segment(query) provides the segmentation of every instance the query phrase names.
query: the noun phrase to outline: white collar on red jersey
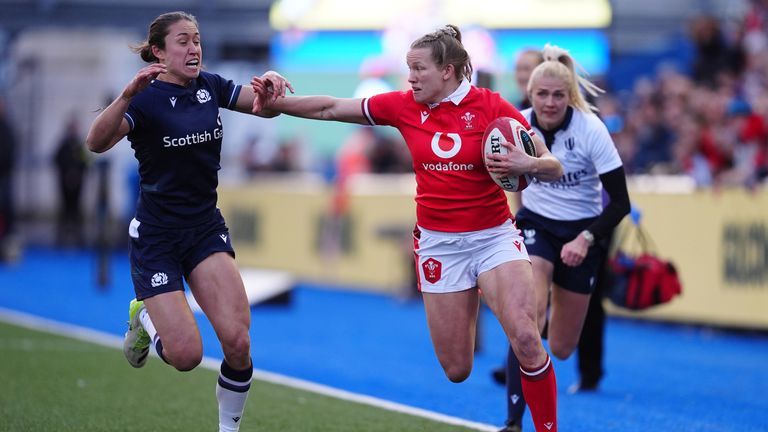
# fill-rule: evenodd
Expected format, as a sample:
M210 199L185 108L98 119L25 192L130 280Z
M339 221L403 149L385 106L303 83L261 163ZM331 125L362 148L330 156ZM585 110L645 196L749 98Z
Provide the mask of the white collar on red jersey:
M469 92L471 88L471 84L465 79L462 80L457 88L453 93L442 100L441 102L453 102L457 107L460 103ZM433 108L440 104L429 104L429 108Z

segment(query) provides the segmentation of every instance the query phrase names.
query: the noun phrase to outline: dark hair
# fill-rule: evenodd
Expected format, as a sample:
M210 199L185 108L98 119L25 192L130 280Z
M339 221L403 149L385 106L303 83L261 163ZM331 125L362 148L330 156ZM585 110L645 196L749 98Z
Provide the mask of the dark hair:
M199 27L197 20L193 15L186 12L177 11L165 13L160 15L150 24L147 39L138 45L131 47L133 51L139 54L144 61L148 63L155 63L159 61L152 52L152 46L156 46L161 49L165 49L165 37L167 36L169 27L176 22L184 20L192 22Z
M431 33L424 35L411 44L411 49L428 48L431 52L431 56L436 65L443 67L449 64L454 66L456 79L460 80L465 77L470 82L473 70L469 55L461 42L461 33L458 27L451 24L449 24Z

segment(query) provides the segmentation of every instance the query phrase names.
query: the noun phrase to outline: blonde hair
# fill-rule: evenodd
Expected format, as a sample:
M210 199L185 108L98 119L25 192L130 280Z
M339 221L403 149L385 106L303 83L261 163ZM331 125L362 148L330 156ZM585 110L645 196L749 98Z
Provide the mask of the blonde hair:
M530 93L533 87L533 83L539 78L544 76L559 79L563 81L567 84L570 103L573 107L581 111L588 112L593 111L598 112L597 108L588 102L580 90L580 87L591 96L595 97L605 91L593 83L586 78L587 74L585 70L573 59L567 50L551 44L546 44L541 53L544 61L535 68L531 74L528 84L527 92ZM582 74L577 73L577 67Z

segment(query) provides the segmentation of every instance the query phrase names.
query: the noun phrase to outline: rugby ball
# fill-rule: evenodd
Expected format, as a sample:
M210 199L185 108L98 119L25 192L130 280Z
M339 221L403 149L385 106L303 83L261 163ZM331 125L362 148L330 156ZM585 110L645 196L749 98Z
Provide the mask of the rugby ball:
M502 140L513 144L518 148L524 151L531 156L536 156L535 144L532 138L526 130L525 126L515 119L510 117L501 117L492 121L487 127L484 133L483 140L483 160L486 161L485 154L508 154L507 148L501 145ZM489 172L492 179L503 189L510 192L519 192L526 188L532 181L532 176L526 174L518 176L504 176L500 177L495 174Z

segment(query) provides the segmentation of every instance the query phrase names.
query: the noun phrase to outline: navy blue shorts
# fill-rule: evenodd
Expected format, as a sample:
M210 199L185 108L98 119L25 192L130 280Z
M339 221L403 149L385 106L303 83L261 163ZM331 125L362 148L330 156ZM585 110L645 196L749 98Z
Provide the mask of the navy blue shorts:
M608 251L608 246L605 240L597 240L594 245L590 247L584 261L578 267L571 267L564 264L560 257L561 250L564 245L572 240L591 224L596 218L583 219L571 221L558 221L541 216L525 208L521 208L516 215L516 225L522 232L526 247L530 256L537 256L554 263L553 282L566 290L578 293L589 294L593 292Z
M235 257L228 229L222 216L217 208L215 216L205 223L190 228L173 228L153 226L133 219L129 227L130 241L130 254L131 274L137 299L142 300L166 292L184 290L183 278L188 278L193 269L207 257L217 252L226 252Z

